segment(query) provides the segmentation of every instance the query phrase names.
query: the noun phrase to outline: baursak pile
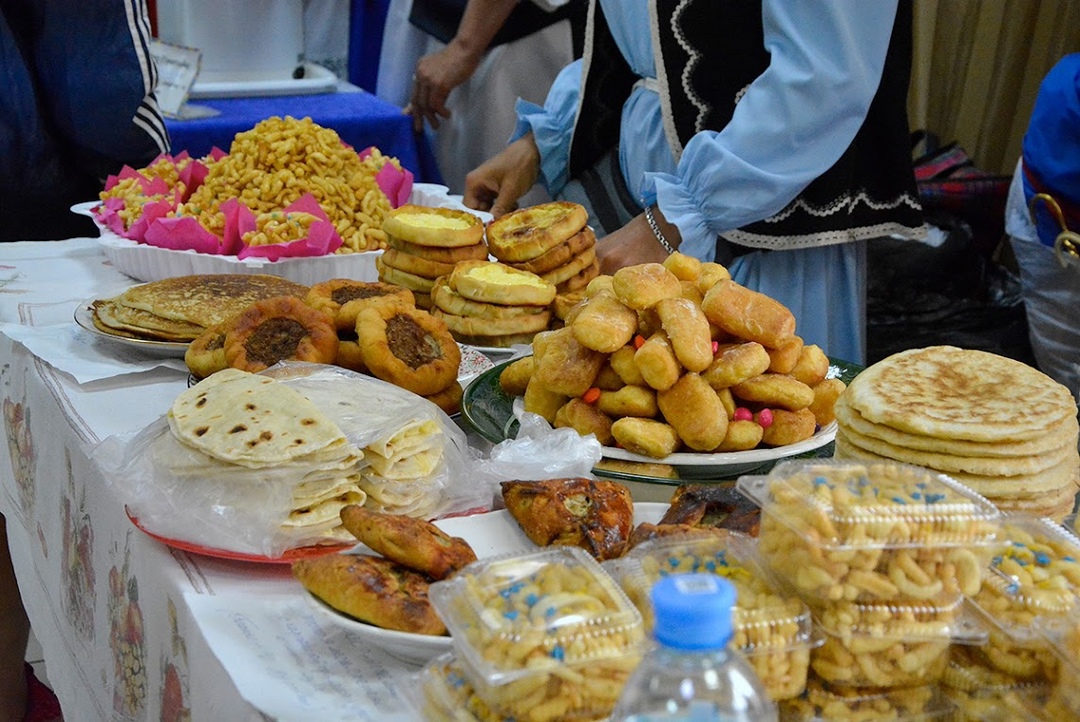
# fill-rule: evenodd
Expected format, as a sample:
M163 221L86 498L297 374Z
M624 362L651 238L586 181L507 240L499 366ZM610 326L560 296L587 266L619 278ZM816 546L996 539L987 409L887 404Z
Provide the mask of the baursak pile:
M1072 511L1080 477L1076 402L1068 389L1025 363L990 353L947 346L936 346L899 352L869 367L856 378L834 406L837 419L836 457L861 460L889 459L930 468L955 478L1007 511L1019 511L1060 519Z
M592 433L606 446L617 444L631 452L660 459L677 451L724 452L793 444L810 438L819 427L833 422L832 404L845 387L841 379L829 378L830 362L819 346L806 344L796 333L794 315L779 301L735 283L723 266L675 253L662 264L652 263L622 268L612 276L599 276L587 285L585 299L570 310L562 329L539 333L533 340L533 354L506 367L499 378L505 393L524 396L524 409L539 414L556 426L573 428L584 435Z

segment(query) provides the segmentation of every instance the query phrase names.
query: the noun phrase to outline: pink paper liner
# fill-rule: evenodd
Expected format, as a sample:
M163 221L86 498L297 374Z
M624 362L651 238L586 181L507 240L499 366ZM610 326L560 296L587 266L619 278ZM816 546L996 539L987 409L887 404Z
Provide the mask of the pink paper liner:
M140 217L128 230L125 237L140 243L145 243L146 234L150 226L157 220L165 217L179 205L179 190L173 193L172 199L166 198L144 204Z
M264 258L273 261L289 257L314 257L332 254L344 243L322 208L311 194L306 194L284 209L285 213L294 212L306 212L321 219L310 226L307 237L286 243L252 246L241 243L237 254L238 260L250 257ZM243 234L256 229L256 217L247 207L237 202L238 208L233 209L232 223L230 223L230 214L226 214L226 239L234 235L240 240Z
M106 226L111 231L122 237L126 237L127 231L123 221L117 212L125 206L123 199L113 197L109 197L104 200L102 204L94 208L93 211L97 216L99 222Z
M412 190L414 179L413 174L407 170L399 170L391 163L387 163L378 171L374 180L389 200L393 209L399 207L407 202ZM360 160L372 155L373 147L369 147L358 153Z
M143 241L148 245L179 251L189 250L212 255L231 255L222 239L201 226L195 217L185 216L186 217L159 218L147 227Z

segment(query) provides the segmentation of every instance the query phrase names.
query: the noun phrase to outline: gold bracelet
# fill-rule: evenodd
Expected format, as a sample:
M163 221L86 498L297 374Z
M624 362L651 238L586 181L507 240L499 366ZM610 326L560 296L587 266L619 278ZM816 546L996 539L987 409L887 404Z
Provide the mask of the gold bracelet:
M646 205L644 208L644 215L657 241L669 255L674 254L676 250L667 240L661 231L654 217L651 206Z

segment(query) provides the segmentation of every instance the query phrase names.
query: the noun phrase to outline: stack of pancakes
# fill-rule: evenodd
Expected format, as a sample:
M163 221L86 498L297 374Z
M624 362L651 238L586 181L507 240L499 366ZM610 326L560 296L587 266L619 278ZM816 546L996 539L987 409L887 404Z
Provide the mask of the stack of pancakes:
M93 301L93 321L95 326L106 333L123 337L183 343L191 342L209 327L225 321L257 301L278 296L292 296L303 299L308 291L307 287L276 276L259 274L208 274L175 277L136 286L113 298Z
M835 404L837 423L836 458L863 460L889 459L926 467L946 474L977 491L1005 511L1019 511L1061 519L1072 511L1080 477L1076 402L1068 389L1035 369L1015 360L985 352L941 346L903 351L878 362L857 376Z
M488 245L492 255L502 262L514 268L536 274L556 288L558 294L570 294L582 289L600 273L595 250L596 236L587 225L587 212L580 204L563 201L557 201L526 208L507 214L491 222L487 230Z
M453 209L403 205L390 213L384 221L383 230L387 234L389 247L376 262L380 280L412 290L417 307L427 310L432 308L431 292L436 279L451 273L458 262L469 260L483 260L488 258L488 250L484 242L484 225L480 218L467 212Z
M536 333L547 329L551 319L550 306L555 296L555 287L534 274L497 262L485 261L466 261L458 264L450 275L438 279L432 292L434 307L431 314L442 320L458 342L477 346L505 348L519 343L528 345Z

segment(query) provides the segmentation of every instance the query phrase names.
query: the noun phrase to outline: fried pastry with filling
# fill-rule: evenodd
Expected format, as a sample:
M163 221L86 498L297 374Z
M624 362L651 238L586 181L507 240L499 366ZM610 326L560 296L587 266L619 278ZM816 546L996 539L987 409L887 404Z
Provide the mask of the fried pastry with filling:
M373 511L358 505L349 505L340 510L341 520L346 529L360 541L374 551L389 559L437 580L445 579L478 558L471 547L464 539L450 536L430 522L412 517Z
M380 298L394 299L412 306L413 297L409 290L396 285L378 282L367 282L344 278L335 278L315 284L309 290L305 298L307 304L332 316L338 331L355 332L356 315L365 300Z
M238 314L229 322L224 341L226 361L230 367L254 373L285 360L329 364L335 362L338 346L338 338L332 319L324 312L311 308L298 298L291 296L282 296L256 302Z
M374 376L423 396L434 394L446 389L457 377L460 360L460 349L444 323L427 312L406 306L393 304L372 304L360 310L357 317L356 328L364 363Z
M191 342L185 352L185 362L190 372L196 377L201 379L229 367L226 357L224 345L227 327L225 323L211 325Z
M333 608L361 621L386 629L436 636L446 635L446 628L430 604L428 596L430 582L424 575L387 559L363 554L350 554L342 553L295 561L292 566L292 573L308 591Z
M629 488L614 481L579 478L566 478L537 481L506 481L501 483L502 495L508 510L528 537L539 546L562 545L582 547L599 561L615 558L623 554L633 523L633 505Z

